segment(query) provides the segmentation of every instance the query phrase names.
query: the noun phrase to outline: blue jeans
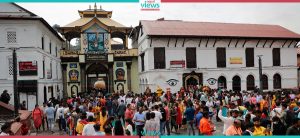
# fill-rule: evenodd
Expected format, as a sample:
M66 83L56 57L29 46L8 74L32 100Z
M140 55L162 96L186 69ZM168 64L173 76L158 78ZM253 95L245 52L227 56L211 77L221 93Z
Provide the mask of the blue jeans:
M194 121L193 120L189 120L188 122L187 120L187 127L188 135L190 135L191 134L191 130L193 135L195 135L194 126L193 128L194 124Z
M164 135L166 125L166 121L160 121L160 135Z
M60 124L63 131L66 131L66 120L64 118L60 118Z
M47 118L48 123L48 127L50 131L53 131L54 123L54 118Z

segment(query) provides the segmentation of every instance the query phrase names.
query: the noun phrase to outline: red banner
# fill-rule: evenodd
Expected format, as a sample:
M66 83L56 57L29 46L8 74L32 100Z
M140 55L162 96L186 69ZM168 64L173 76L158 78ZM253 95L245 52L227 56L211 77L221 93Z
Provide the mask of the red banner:
M25 75L37 75L37 65L36 61L28 61L24 62L19 62L19 72L20 76Z
M175 61L170 61L170 67L173 68L185 68L185 61L183 60L173 60Z

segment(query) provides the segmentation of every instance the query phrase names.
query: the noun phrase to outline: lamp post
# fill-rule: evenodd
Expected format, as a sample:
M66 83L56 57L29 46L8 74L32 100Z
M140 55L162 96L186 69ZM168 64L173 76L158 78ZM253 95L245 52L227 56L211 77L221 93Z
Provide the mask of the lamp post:
M258 56L259 66L259 93L262 93L263 89L262 75L262 66L261 57L264 55L256 55Z
M16 52L17 48L9 48L12 50L13 62L13 82L14 98L14 117L16 117L20 114L18 112L19 106L19 96L18 89L17 74L17 57Z

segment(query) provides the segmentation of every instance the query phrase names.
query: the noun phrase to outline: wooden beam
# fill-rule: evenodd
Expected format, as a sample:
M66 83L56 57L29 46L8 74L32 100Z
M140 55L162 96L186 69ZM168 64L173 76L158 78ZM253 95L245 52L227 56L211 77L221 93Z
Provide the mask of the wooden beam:
M186 38L184 38L182 46L183 48L185 43Z
M297 48L297 43L298 45L299 41L296 41L296 43L294 47L295 48Z
M284 47L288 40L287 39L281 47L283 48Z
M271 44L270 44L269 48L271 48L273 44L275 41L276 40L272 40Z
M228 45L228 49L231 43L232 39L231 38Z
M263 49L264 48L266 43L267 43L268 40L267 39L263 45Z
M176 36L175 46L176 48L178 38Z
M237 39L237 41L235 45L236 48L239 41L239 39Z
M244 48L246 43L247 43L248 40L246 38L242 46Z
M200 47L202 39L201 37L199 41L198 47Z
M256 45L257 48L259 44L261 40L260 39Z
M169 47L170 37L168 39L167 47Z
M289 49L291 45L294 41L293 39L290 44L289 43L288 47Z
M214 48L217 40L218 39L215 39L213 46Z
M150 47L152 47L152 36L150 39Z
M207 46L209 41L209 37L206 43L206 48Z

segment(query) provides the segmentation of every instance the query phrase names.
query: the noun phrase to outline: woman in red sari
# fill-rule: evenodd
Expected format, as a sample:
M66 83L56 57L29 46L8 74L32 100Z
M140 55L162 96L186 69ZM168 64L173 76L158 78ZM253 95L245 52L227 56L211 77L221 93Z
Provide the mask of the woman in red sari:
M37 130L38 133L40 126L42 125L43 111L38 107L40 106L36 105L34 110L32 112L32 116L34 123L34 125Z
M176 121L176 124L178 127L177 126L178 130L181 126L182 122L182 113L178 104L178 103L175 104L177 113Z

